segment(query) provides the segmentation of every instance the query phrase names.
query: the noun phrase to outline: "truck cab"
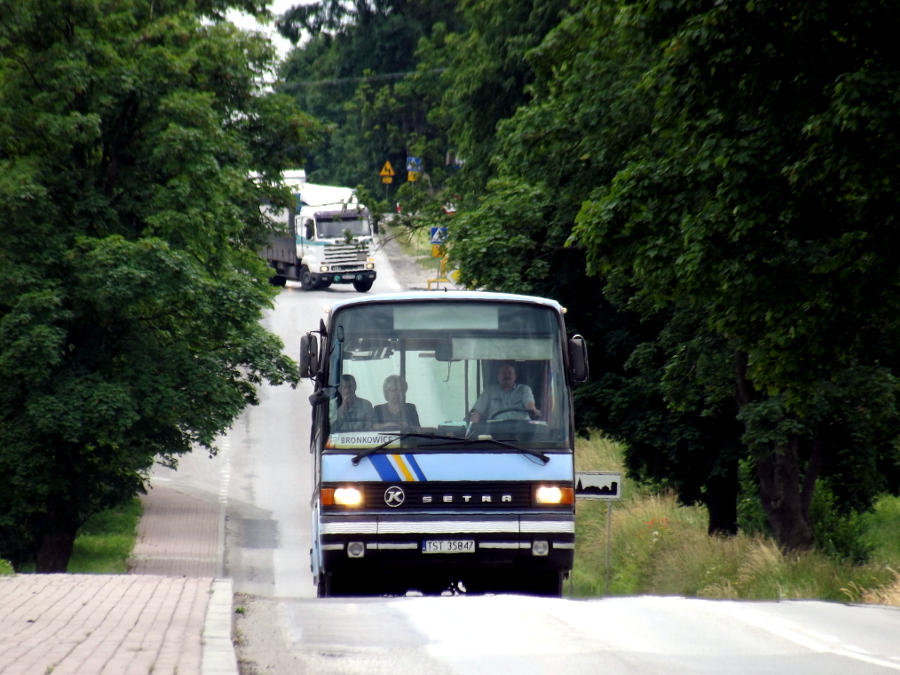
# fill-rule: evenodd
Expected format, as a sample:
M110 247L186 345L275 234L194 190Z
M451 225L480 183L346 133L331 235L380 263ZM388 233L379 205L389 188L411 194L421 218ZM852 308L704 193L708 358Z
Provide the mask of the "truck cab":
M281 224L285 234L273 236L261 254L273 268L271 283L281 286L288 280L299 281L305 290L324 289L334 284L352 284L357 292L367 292L372 286L377 276L374 254L374 230L368 209L359 203L354 191L349 188L306 183L305 171L286 172L282 179L292 190L296 200L296 207L288 210L276 211L265 205L261 206L270 219Z
M368 210L358 203L338 203L301 206L295 217L297 236L297 254L300 261L300 283L306 289L326 288L333 283L352 283L357 292L365 292L370 289L376 277L375 263L372 253L374 236ZM302 190L299 198L304 199Z

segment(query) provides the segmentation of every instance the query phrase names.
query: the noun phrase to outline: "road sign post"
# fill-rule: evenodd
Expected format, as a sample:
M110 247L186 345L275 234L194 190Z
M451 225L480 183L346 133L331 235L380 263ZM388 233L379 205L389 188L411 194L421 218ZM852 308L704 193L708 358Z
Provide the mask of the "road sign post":
M428 288L430 291L431 283L435 283L438 290L441 282L449 283L449 279L445 275L445 270L446 260L443 254L443 243L446 238L447 232L447 227L432 227L430 231L430 236L432 248L432 257L438 258L438 270L436 279L428 280Z
M415 182L420 176L422 169L422 158L419 157L407 156L407 165L406 167L408 174L407 178L409 182Z
M382 181L385 185L385 199L387 202L388 194L388 185L392 183L393 177L395 173L392 166L391 167L390 161L386 161L381 170L379 174L382 179Z
M622 474L617 472L601 472L576 472L576 478L575 493L576 499L606 501L607 505L606 513L607 517L606 562L606 595L609 595L611 562L611 524L612 502L621 500Z

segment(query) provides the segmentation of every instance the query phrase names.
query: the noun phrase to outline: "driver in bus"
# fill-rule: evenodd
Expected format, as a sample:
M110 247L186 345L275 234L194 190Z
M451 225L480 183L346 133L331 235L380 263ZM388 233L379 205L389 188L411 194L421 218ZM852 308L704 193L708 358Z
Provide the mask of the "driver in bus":
M497 372L498 384L485 387L475 404L470 415L470 423L476 423L490 420L503 411L497 419L536 419L540 417L541 411L536 408L532 391L527 385L516 384L516 373L514 365L509 362L503 362Z

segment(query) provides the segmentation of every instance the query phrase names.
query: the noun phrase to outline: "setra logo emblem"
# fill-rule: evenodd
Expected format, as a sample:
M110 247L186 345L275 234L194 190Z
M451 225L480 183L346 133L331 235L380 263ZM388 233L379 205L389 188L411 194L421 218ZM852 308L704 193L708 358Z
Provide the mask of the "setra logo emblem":
M404 502L405 498L404 490L397 486L391 486L384 492L384 502L390 507L398 507Z

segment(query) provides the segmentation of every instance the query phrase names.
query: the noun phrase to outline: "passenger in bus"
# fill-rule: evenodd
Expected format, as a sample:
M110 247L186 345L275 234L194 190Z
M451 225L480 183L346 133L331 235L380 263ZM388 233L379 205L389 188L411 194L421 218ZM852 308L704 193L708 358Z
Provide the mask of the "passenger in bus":
M344 374L341 378L341 384L340 388L341 400L337 408L336 421L334 426L336 431L355 431L372 428L374 416L373 406L370 401L356 396L357 382L352 375Z
M387 403L375 406L374 410L375 416L376 428L391 428L420 427L416 406L405 401L408 385L402 377L397 375L390 375L384 380L383 391Z
M527 385L516 384L516 371L514 365L510 362L505 362L500 365L497 375L498 383L494 385L488 385L482 392L471 411L470 422L475 423L492 420L496 414L498 419L536 419L540 417L541 411L536 408L532 391Z

